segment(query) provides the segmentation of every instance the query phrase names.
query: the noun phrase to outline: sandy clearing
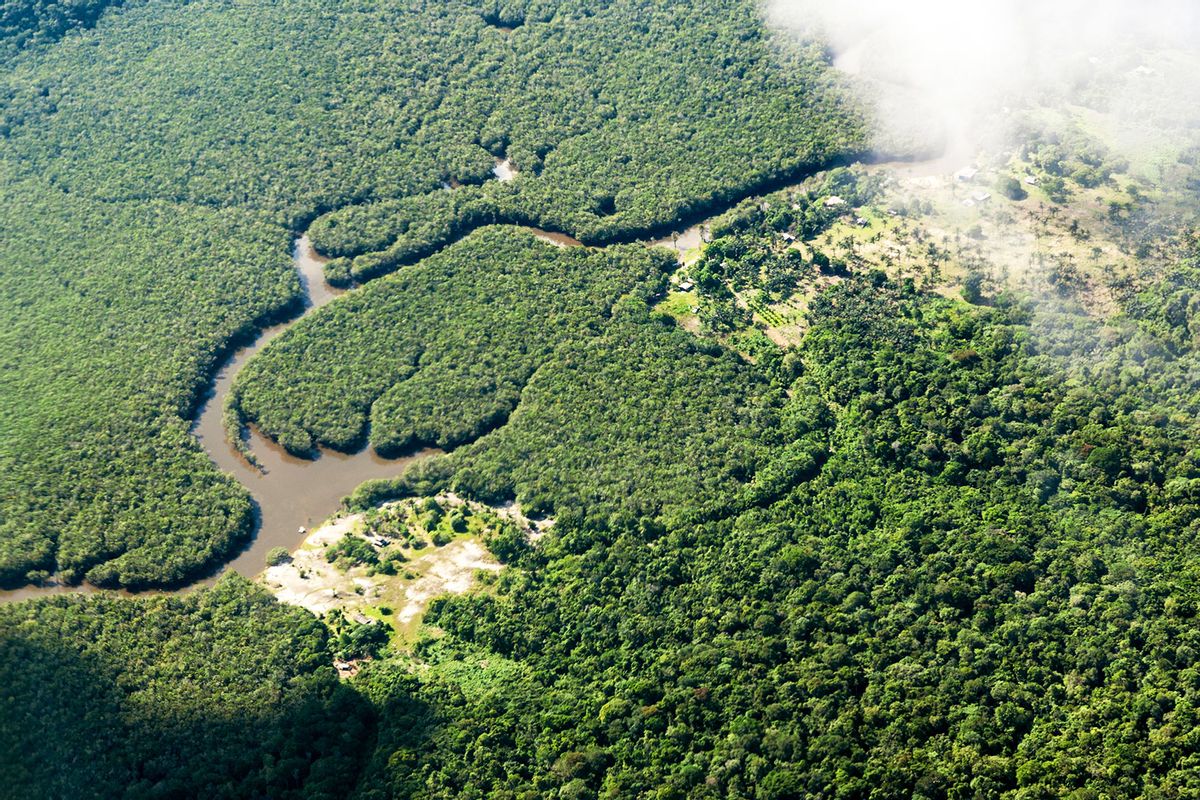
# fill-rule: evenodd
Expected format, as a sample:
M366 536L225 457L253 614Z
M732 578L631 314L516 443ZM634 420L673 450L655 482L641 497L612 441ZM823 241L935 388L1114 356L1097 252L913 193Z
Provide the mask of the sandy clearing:
M422 616L433 598L446 594L463 594L472 587L477 569L497 573L502 567L478 541L469 539L460 539L443 546L436 551L410 563L415 570L425 564L424 574L404 587L404 604L396 613L396 620L403 625L407 625Z
M302 607L319 616L336 608L344 611L352 619L366 611L385 607L395 609L393 620L397 627L411 629L419 623L432 600L440 595L465 593L472 589L479 571L498 573L502 568L476 535L461 535L440 547L431 545L418 549L404 549L408 557L401 575L371 574L366 566L359 566L343 572L326 560L325 549L348 535L357 535L363 529L365 514L336 517L312 531L288 563L268 568L258 579L282 602ZM477 514L510 521L523 529L531 542L541 538L553 524L553 520L531 521L515 502L492 508L449 493L437 495L437 500L445 509L466 505ZM400 501L389 506L403 505L406 501Z

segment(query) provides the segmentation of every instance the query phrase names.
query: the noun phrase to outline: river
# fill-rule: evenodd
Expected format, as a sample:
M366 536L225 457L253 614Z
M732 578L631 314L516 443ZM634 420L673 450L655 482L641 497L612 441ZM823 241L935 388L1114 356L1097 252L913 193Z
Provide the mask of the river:
M266 552L278 546L292 551L305 539L305 530L316 526L338 510L341 500L367 479L397 477L408 464L437 451L426 450L398 459L383 459L369 446L354 455L322 450L316 459L296 458L251 427L248 444L260 465L252 466L226 438L222 417L225 399L240 369L259 351L291 325L344 293L326 284L322 267L326 260L316 254L307 236L301 236L295 244L292 258L306 296L303 315L265 330L249 345L236 351L217 372L212 389L202 404L192 431L217 467L236 478L253 496L259 518L257 532L249 545L207 577L176 591L185 591L214 582L217 574L229 568L249 578L264 571ZM891 169L909 177L946 176L969 163L974 153L964 125L957 120L946 118L946 150L932 159L878 163L878 167ZM101 591L89 585L67 586L55 583L0 592L0 603L62 593L93 593ZM700 247L706 221L664 238L645 242L649 245L669 247L682 254ZM833 66L846 74L856 75L861 71L863 42L837 56ZM525 227L535 237L559 247L582 246L579 241L563 234ZM496 178L507 182L518 175L510 161L497 159Z
M424 451L399 459L383 459L370 446L352 455L323 449L315 459L301 459L287 453L283 448L251 427L248 442L259 466L252 466L227 439L222 421L225 399L241 368L260 350L298 320L327 304L343 292L326 284L323 273L324 260L315 253L306 235L294 242L293 259L306 298L303 315L263 330L251 344L237 350L217 372L210 392L201 405L192 432L218 468L231 475L252 494L259 522L252 542L211 576L188 585L182 591L214 582L218 573L230 568L249 578L264 571L266 553L276 546L292 550L305 538L302 530L317 526L337 510L341 500L367 479L397 477L409 463L435 451ZM30 586L0 592L0 602L11 602L46 595L68 593L93 593L101 591L89 585L69 586L53 583L39 587Z
M253 543L226 565L248 578L264 570L266 553L277 545L292 550L305 535L299 529L312 527L328 518L339 506L341 500L367 479L395 477L410 463L430 451L394 460L382 458L370 446L352 455L323 449L315 459L298 458L289 454L280 446L251 427L248 444L260 465L252 466L227 439L222 420L225 399L243 365L275 338L300 318L264 330L252 344L237 351L217 374L212 390L202 406L192 431L219 469L234 476L254 497L261 521ZM296 241L292 258L307 298L302 318L332 301L343 292L327 285L323 272L324 259L317 256L306 235Z

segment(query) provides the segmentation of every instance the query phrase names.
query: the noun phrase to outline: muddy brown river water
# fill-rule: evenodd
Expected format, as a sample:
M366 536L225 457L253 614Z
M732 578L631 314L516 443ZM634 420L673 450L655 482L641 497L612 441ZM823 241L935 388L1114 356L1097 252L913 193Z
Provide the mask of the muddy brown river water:
M240 349L222 366L192 428L195 436L216 465L246 487L255 501L259 518L258 532L248 546L218 570L232 569L250 578L264 571L266 553L277 546L293 550L306 538L303 529L312 529L337 511L341 500L365 480L398 476L409 464L436 451L422 451L400 459L383 459L369 447L352 455L323 450L315 460L296 458L252 428L249 432L249 445L260 465L252 466L226 438L222 417L225 399L240 369L258 352L299 319L334 300L342 292L326 284L323 271L324 260L315 253L306 235L297 240L292 257L306 295L306 308L301 316L265 330L249 345ZM946 175L968 163L973 153L956 120L947 120L947 148L938 158L881 165L911 176ZM0 603L62 593L94 593L102 591L88 585L68 586L53 584L0 592ZM701 246L704 223L646 244L669 247L682 254ZM559 247L580 246L580 242L563 234L527 228L535 237ZM855 48L839 57L834 66L845 73L858 74L862 54ZM498 180L512 180L517 174L509 161L498 161L495 171ZM184 591L216 581L215 574L176 591Z
M316 459L296 458L251 427L249 445L260 465L251 466L227 439L222 421L225 399L240 369L274 338L295 323L296 319L267 329L250 345L237 351L216 375L212 392L202 407L192 432L220 470L231 474L250 491L258 507L260 523L257 535L249 547L226 565L247 577L263 571L266 552L279 545L291 550L305 537L299 528L310 528L327 519L339 506L340 500L366 480L398 476L409 463L433 451L427 451L398 459L383 459L370 446L354 455L322 450ZM330 302L342 292L329 286L323 278L324 259L317 256L306 236L297 240L292 258L308 299L303 317Z

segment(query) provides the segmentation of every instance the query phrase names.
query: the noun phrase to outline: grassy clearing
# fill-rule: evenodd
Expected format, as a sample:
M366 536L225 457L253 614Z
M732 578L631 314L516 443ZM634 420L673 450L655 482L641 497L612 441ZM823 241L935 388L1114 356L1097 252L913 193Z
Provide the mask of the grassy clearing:
M484 575L497 573L503 567L499 558L535 539L550 523L534 524L513 507L496 509L447 494L429 498L417 498L391 503L364 513L335 518L313 532L287 563L269 567L259 580L283 602L304 607L318 616L360 625L379 624L386 626L392 647L403 649L415 643L423 634L424 613L434 598L447 594L461 594L475 589Z

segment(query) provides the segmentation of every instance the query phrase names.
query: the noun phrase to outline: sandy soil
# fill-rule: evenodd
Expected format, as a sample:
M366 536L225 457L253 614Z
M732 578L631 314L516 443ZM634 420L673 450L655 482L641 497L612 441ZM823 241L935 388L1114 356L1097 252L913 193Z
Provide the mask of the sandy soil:
M420 619L433 598L446 594L464 594L472 587L477 569L497 573L502 567L477 540L461 539L452 542L419 559L410 562L413 569L423 571L422 575L404 586L404 604L395 611L397 622L405 626Z
M397 631L411 631L419 625L430 602L440 595L466 593L474 586L479 571L496 573L503 567L487 550L478 536L463 534L444 545L402 550L408 558L401 575L369 574L368 568L359 566L344 572L326 560L325 549L348 535L358 535L363 528L364 514L336 517L311 532L288 563L268 568L259 579L281 602L303 607L320 616L335 608L343 610L349 618L361 621L382 616L381 608L392 609L391 623ZM468 505L475 514L490 515L511 521L522 528L531 541L541 539L553 524L553 520L530 520L514 502L498 507L489 507L446 493L436 498L444 508ZM377 552L385 549L373 543Z
M281 602L306 608L315 614L321 615L336 607L345 608L361 608L367 604L367 590L376 588L373 579L341 572L325 560L324 549L354 530L361 520L360 514L333 520L319 527L307 537L299 550L294 553L290 563L269 567L260 579ZM363 595L356 592L358 587L362 587Z

